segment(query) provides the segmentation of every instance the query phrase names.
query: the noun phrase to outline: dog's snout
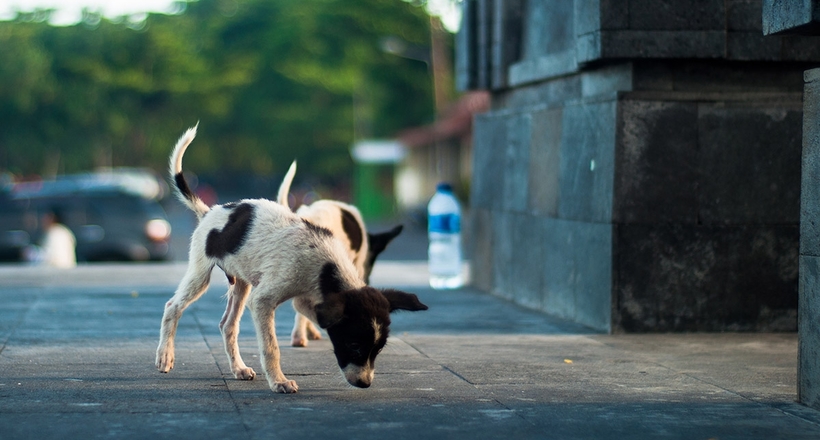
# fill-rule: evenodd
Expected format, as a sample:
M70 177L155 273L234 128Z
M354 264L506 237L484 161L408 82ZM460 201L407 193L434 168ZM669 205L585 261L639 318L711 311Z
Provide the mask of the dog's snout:
M358 388L368 388L371 386L374 376L374 370L370 367L362 367L353 365L349 365L342 369L343 374L347 382L351 385Z

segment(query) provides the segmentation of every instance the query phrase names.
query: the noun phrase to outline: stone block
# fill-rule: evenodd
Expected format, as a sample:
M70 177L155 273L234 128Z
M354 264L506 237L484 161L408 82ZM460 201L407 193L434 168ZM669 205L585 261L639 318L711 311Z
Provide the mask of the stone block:
M697 104L690 102L623 100L619 102L618 125L619 138L616 152L615 191L613 206L613 223L698 223L698 183L699 179L698 160Z
M711 58L718 59L723 57L725 52L725 31L663 31L626 30L622 31L602 31L578 37L576 48L579 63L610 59L689 58L698 59Z
M725 23L725 0L628 0L629 28L633 30L723 30Z
M762 30L762 4L760 0L728 0L726 4L726 27L727 31L754 31L760 34Z
M574 224L574 233L569 236L569 244L573 246L574 281L576 304L576 310L573 320L600 331L611 331L612 325L612 312L614 300L613 291L615 283L613 268L613 225L609 223L605 224L593 223Z
M624 7L623 0L599 0L600 8L600 30L610 30L625 29L629 28L629 9Z
M560 157L562 130L562 108L544 109L533 112L530 147L530 156L528 174L528 211L538 216L557 217L560 189Z
M748 31L742 32L736 31L734 32L728 32L726 36L726 58L730 60L749 61L779 61L782 55L782 38L764 36L758 31Z
M508 109L519 109L529 107L538 107L559 105L563 106L566 101L581 98L581 79L579 75L571 75L538 83L519 86L502 95L494 96L493 101L494 105L502 106ZM799 87L802 91L802 80Z
M602 30L612 30L627 29L629 26L629 11L620 0L574 0L574 24L576 36L578 36Z
M529 113L509 115L506 119L506 142L503 146L505 153L503 161L497 164L504 170L503 177L502 200L501 206L503 210L515 212L527 212L528 194L527 190L529 179L530 147L532 119Z
M620 91L631 91L633 87L633 63L621 63L593 70L588 70L580 74L581 78L582 96L585 98L594 98L603 95L610 95Z
M513 227L512 214L501 211L493 211L491 215L491 222L492 232L491 239L493 244L492 249L492 287L490 291L497 296L514 301L516 292L515 287L515 281L512 274L513 265L517 263L513 260L514 248L514 244L512 238L511 228Z
M634 91L671 91L703 94L710 93L735 93L739 94L758 93L794 93L797 100L803 89L803 67L799 65L780 63L769 63L757 65L754 70L750 70L747 63L734 63L712 62L702 60L668 61L647 60L633 62Z
M797 225L772 225L708 226L670 224L616 225L614 254L617 285L613 332L674 331L795 331L796 325L798 278L798 249L799 229Z
M753 223L776 224L798 224L799 217L801 137L802 113L798 102L790 105L758 107L751 102L700 104L698 124L701 180L700 191L701 221L705 224L744 224Z
M503 117L488 113L475 116L472 159L473 167L470 202L474 207L488 209L501 207L504 170L498 160L498 151L502 151L506 143L506 123Z
M816 0L763 0L762 15L762 26L764 34L768 35L777 34L816 34L820 33L820 3Z
M544 295L543 310L548 313L570 319L601 331L609 331L611 322L612 278L612 228L610 224L578 222L558 219L546 218L541 220L544 253L542 274Z
M475 15L473 16L475 33L475 37L472 41L473 46L469 49L475 53L475 89L489 89L491 85L492 37L492 31L491 0L475 0Z
M601 29L601 0L574 0L574 7L573 15L575 36L582 35L595 32Z
M490 291L492 287L493 249L493 240L492 216L489 210L472 207L470 213L472 236L481 238L471 240L468 256L471 264L471 284L476 287L486 291Z
M820 257L820 69L814 69L806 72L805 77L806 81L804 94L802 168L800 214L801 236L801 255Z
M509 73L509 84L515 86L563 75L574 72L578 69L578 64L576 58L576 52L574 48L566 51L543 56L537 58L522 60L510 66Z
M552 218L542 218L542 240L541 245L544 249L542 282L544 291L543 310L552 315L568 319L574 319L578 308L576 297L576 280L579 275L574 263L574 241L571 232L572 228L571 222Z
M524 35L521 55L523 59L534 59L551 54L564 52L575 47L575 35L573 15L573 2L562 0L543 0L535 2L527 2L527 9L524 15L524 24L523 29Z
M491 79L493 88L505 88L508 84L508 75L509 67L512 63L521 58L521 52L524 5L524 0L507 0L502 2L496 1L492 3L493 10L492 17L492 42Z
M462 4L462 17L459 29L455 37L454 64L455 82L457 90L461 91L465 91L473 89L477 87L476 73L477 71L475 47L476 47L475 40L477 34L474 28L476 24L475 19L476 0L465 0Z
M539 226L540 222L537 217L526 214L512 214L509 220L512 228L508 230L509 238L512 244L512 259L513 263L510 268L510 275L509 286L513 288L515 302L529 308L543 311L543 269L544 253L549 250L541 244L544 242L543 231Z
M815 62L820 61L820 36L785 36L780 37L782 44L782 49L781 60L788 61ZM814 35L820 35L820 28L817 34Z
M558 216L563 219L591 222L610 222L612 210L615 138L616 101L608 101L573 103L564 107L561 133L560 170L560 188Z
M797 391L799 402L816 409L820 409L820 384L818 380L820 376L820 365L817 361L820 357L820 315L820 256L800 256L799 308L798 364Z

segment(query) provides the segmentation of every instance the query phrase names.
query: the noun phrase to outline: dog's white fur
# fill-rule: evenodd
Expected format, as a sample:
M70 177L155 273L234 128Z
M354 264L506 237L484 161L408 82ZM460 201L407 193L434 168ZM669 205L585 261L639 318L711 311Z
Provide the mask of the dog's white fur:
M330 230L334 237L342 242L361 279L366 280L365 261L368 254L368 245L367 234L360 211L354 206L338 201L325 199L316 201L309 205L302 205L297 209L296 214L312 223ZM311 321L297 311L295 315L294 325L291 335L291 345L295 347L307 347L309 339L316 340L321 339L321 333ZM362 239L357 251L343 228L342 210L349 212L354 218ZM288 197L290 188L296 171L296 161L293 161L277 192L277 201L285 207L289 207Z
M256 373L244 363L239 353L237 341L240 321L246 302L252 313L263 365L270 388L275 392L292 393L298 390L296 382L286 378L280 367L280 353L275 333L274 318L276 306L289 299L296 298L294 305L302 315L316 321L316 306L323 301L319 286L320 269L325 262L333 262L338 268L339 280L348 288L359 288L366 285L342 242L326 235L317 233L304 221L286 207L272 201L261 199L242 200L239 204L247 204L253 207L253 230L245 239L238 252L226 254L219 258L206 255L206 243L210 232L222 230L228 221L231 210L218 204L211 208L194 196L190 198L178 193L180 200L196 213L200 221L192 236L188 268L175 294L165 306L160 333L160 340L156 355L156 365L159 371L168 373L174 366L174 340L179 319L186 308L206 291L214 265L218 266L234 281L228 293L229 304L220 324L226 351L231 363L231 370L237 379L253 379ZM181 163L183 154L196 135L196 127L192 127L178 140L170 159L171 176L179 175L182 171ZM373 375L372 367L345 372L348 381L359 379L371 382ZM253 232L263 230L265 234Z
M336 200L321 199L309 205L302 205L296 210L296 214L312 223L330 230L336 238L342 241L360 276L365 280L365 260L369 249L364 221L360 212L355 206ZM358 250L353 249L353 245L343 228L342 210L349 212L354 218L361 234L362 240ZM290 187L296 171L296 161L293 161L280 186L277 196L277 201L285 207L289 207L288 196Z

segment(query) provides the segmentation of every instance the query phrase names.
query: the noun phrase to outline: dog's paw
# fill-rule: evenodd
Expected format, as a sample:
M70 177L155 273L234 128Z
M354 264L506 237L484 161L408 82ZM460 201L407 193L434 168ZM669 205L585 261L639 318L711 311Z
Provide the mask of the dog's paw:
M255 371L249 367L237 369L234 373L235 379L240 380L253 380L256 375Z
M156 357L155 364L158 370L162 373L168 373L174 366L174 353L166 351L158 351Z
M291 342L291 346L296 347L307 347L308 343L307 339L302 337L292 337Z
M298 390L298 386L294 380L288 380L284 382L276 382L272 388L272 391L276 393L286 393L284 394L292 393L296 393Z

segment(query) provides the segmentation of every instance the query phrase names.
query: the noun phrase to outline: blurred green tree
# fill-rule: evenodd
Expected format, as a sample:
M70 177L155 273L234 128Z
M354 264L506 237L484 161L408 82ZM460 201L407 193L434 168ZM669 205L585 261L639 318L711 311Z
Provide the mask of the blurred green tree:
M48 174L86 170L99 166L143 166L162 172L171 146L186 127L202 122L195 153L185 158L189 168L203 173L221 170L280 175L294 158L300 160L300 172L343 181L349 179L352 164L348 150L354 139L389 136L404 127L428 122L434 117L431 76L425 63L385 53L380 47L384 37L398 38L414 46L429 46L429 21L424 9L402 0L311 0L199 0L181 4L183 12L175 15L151 14L143 21L109 20L87 10L81 23L63 28L47 25L49 10L18 15L14 21L0 22L0 169L23 174Z

